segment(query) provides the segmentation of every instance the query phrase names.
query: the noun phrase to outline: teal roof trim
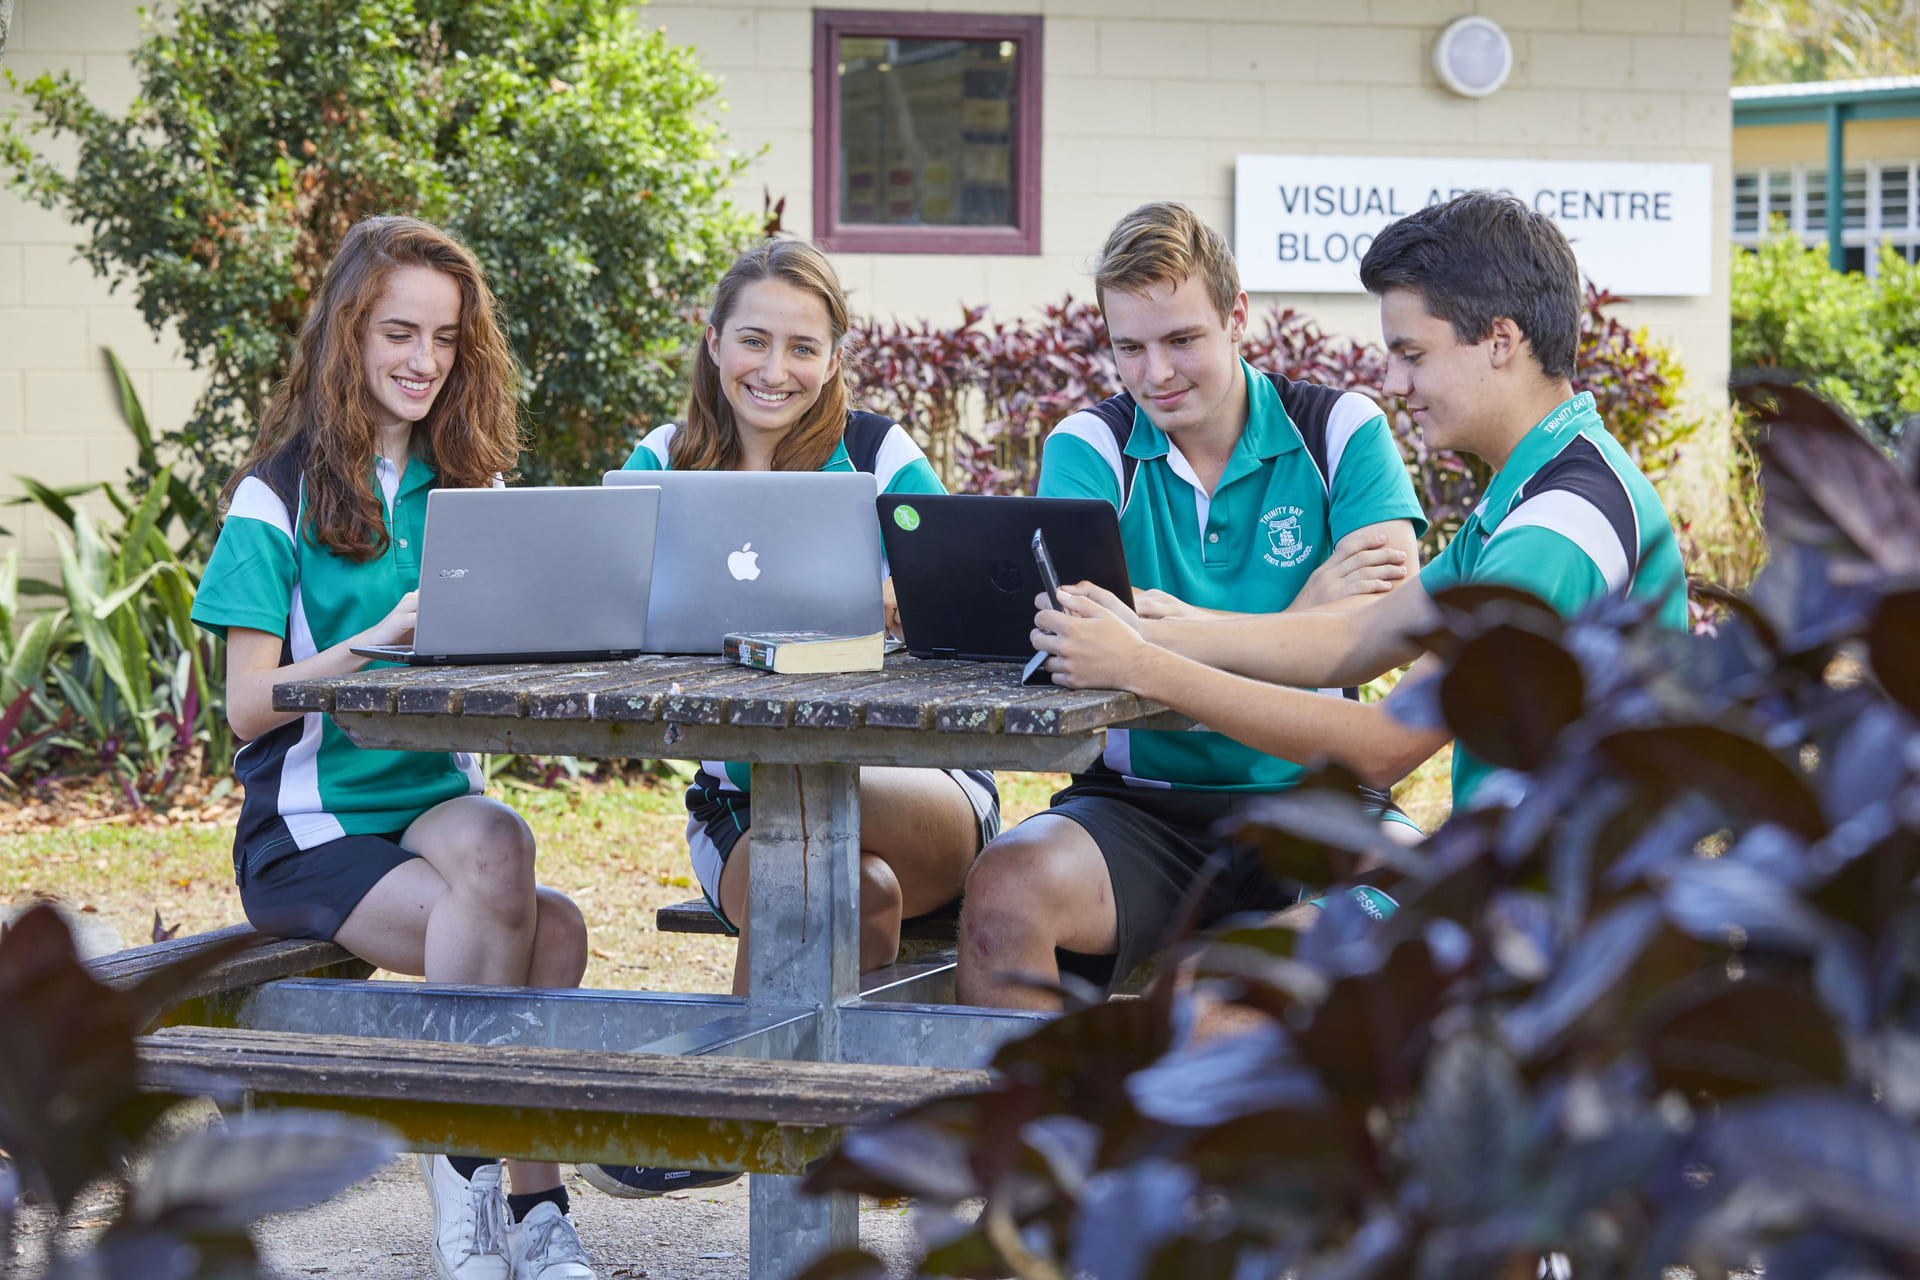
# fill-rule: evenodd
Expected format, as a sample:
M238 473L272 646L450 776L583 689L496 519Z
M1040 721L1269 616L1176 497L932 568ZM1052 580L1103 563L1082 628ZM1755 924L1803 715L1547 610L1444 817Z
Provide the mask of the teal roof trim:
M1870 80L1822 82L1734 88L1730 94L1734 127L1827 123L1830 108L1840 106L1847 121L1920 118L1920 77L1888 77Z

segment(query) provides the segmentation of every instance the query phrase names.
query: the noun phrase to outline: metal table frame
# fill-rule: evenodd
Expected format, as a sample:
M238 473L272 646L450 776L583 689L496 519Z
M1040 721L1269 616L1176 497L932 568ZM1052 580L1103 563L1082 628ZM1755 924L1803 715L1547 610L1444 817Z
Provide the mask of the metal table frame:
M327 710L353 741L368 748L548 753L595 757L743 760L753 764L754 838L748 997L653 992L532 990L308 979L276 982L223 998L215 1016L228 1025L273 1030L604 1050L726 1055L971 1069L1049 1016L1029 1011L954 1007L952 955L902 963L862 978L858 970L859 765L870 764L1046 771L1082 770L1099 756L1107 727L1184 727L1189 723L1125 694L1020 689L1015 669L894 661L872 688L921 684L932 690L918 724L879 728L855 709L848 724L820 727L804 681L680 659L536 670L386 671L279 686L274 703L283 710ZM803 1158L767 1151L751 1161L750 1274L757 1280L786 1276L825 1251L858 1242L857 1196L801 1194ZM626 1146L632 1163L660 1163L671 1142ZM793 1151L818 1153L817 1143L799 1143Z

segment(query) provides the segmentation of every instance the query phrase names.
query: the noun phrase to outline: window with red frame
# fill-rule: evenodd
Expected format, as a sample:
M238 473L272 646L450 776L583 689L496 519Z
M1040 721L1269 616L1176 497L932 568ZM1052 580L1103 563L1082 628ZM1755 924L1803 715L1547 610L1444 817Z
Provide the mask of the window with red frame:
M815 237L834 251L851 252L1038 254L1039 248L1040 69L1042 18L1030 16L815 10Z

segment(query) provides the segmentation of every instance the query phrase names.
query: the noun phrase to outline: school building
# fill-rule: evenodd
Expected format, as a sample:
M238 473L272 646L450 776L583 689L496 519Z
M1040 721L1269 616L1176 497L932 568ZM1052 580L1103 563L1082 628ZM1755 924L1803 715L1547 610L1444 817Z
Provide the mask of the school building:
M723 85L722 119L736 147L757 156L736 190L740 205L758 210L763 189L786 200L786 229L827 242L862 312L949 321L968 303L1011 317L1069 293L1090 297L1089 258L1117 217L1147 199L1185 200L1233 239L1257 307L1274 300L1316 316L1328 329L1377 340L1377 317L1354 272L1369 236L1387 219L1458 188L1504 186L1561 220L1596 283L1635 298L1627 318L1677 346L1697 397L1713 402L1728 372L1727 275L1736 164L1727 0L1201 0L897 0L818 7L799 0L686 0L637 8L636 19L695 49ZM13 491L15 472L55 484L120 477L132 458L100 347L120 353L159 427L182 422L201 383L170 341L151 335L131 304L75 258L75 227L0 191L0 497ZM5 65L25 78L49 69L73 71L103 108L121 111L137 90L126 55L140 37L139 0L18 0ZM28 571L50 572L52 548L34 515L0 514L22 546Z
M1920 76L1742 88L1733 89L1733 237L1736 244L1753 245L1774 226L1783 225L1811 244L1826 241L1834 267L1878 275L1878 245L1890 242L1911 262L1920 251ZM1836 240L1828 232L1837 223L1842 231Z

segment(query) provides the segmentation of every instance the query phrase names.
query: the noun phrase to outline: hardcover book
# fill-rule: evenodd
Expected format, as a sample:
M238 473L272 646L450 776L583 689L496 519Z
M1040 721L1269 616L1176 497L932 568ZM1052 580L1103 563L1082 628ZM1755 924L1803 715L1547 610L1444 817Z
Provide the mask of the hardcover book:
M788 632L784 633L730 633L723 640L724 655L742 664L781 674L816 674L881 670L885 649L885 632L862 635L837 635L820 632Z

